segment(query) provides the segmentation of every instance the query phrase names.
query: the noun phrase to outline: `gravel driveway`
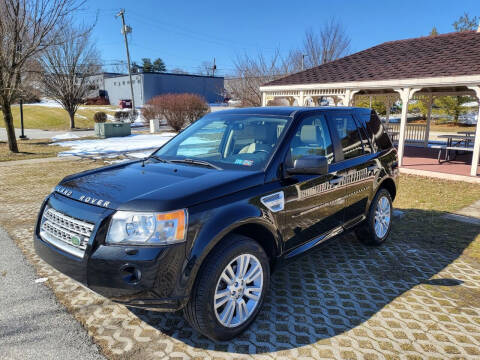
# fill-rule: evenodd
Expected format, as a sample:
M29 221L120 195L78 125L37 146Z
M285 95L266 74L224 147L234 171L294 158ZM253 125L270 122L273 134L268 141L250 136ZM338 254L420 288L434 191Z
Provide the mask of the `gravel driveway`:
M3 229L0 228L0 352L2 359L76 359L103 359L82 326L58 303L50 290L43 283L34 283L37 278L34 270L23 257L21 252Z

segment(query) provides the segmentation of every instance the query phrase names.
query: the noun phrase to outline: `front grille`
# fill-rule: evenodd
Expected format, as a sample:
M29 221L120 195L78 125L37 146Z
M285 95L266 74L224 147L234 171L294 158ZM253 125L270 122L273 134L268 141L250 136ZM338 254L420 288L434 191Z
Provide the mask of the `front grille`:
M94 225L68 216L52 208L47 206L44 211L42 216L40 236L45 241L77 257L83 258L88 242L94 229Z

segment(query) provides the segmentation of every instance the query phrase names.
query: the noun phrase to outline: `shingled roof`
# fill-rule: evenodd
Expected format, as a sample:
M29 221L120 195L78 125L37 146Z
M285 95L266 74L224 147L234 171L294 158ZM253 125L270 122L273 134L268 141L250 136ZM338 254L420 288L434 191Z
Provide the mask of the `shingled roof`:
M322 65L272 81L263 86L352 82L422 78L469 75L480 75L480 32L468 31L387 42Z

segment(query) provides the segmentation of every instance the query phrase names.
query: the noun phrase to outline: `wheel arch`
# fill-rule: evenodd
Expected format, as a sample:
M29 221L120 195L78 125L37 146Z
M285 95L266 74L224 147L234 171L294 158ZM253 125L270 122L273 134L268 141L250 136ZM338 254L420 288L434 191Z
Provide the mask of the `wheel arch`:
M381 182L377 188L377 192L381 189L383 188L387 190L390 194L392 201L395 199L397 191L397 186L395 182L392 178L388 177Z
M197 238L190 253L189 260L185 267L184 274L187 281L186 285L187 294L192 289L205 261L215 248L216 248L226 239L230 236L236 234L246 236L259 243L268 256L271 270L275 267L277 257L281 254L281 236L277 228L272 221L272 217L258 208L241 206L240 208L235 207L238 211L233 212L237 215L243 210L243 216L237 218L228 225L218 226L217 216L212 217L209 221L209 225L205 231L200 231L199 238ZM219 214L224 220L227 216Z

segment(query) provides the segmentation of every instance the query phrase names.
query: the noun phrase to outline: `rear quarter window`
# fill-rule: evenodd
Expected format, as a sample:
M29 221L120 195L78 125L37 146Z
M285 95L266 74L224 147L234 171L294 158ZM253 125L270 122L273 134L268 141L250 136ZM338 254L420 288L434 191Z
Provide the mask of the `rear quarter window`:
M373 146L375 151L390 149L393 145L380 119L374 110L367 114L361 114L359 117L364 123L368 133L371 142Z

